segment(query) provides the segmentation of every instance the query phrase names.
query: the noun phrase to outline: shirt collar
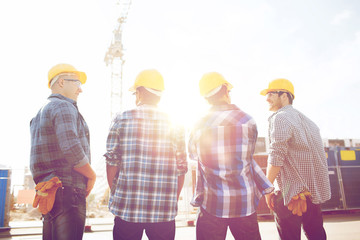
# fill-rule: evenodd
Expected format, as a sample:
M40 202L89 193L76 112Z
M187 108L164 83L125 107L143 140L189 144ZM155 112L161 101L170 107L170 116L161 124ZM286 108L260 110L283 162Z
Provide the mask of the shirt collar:
M290 109L293 109L293 107L290 103L289 105L287 105L281 108L272 114L270 116L268 119L269 120L274 116L278 114L279 112L286 111Z
M48 98L48 99L52 98L56 98L67 101L71 103L76 106L77 106L77 105L76 101L75 101L60 94L51 94Z

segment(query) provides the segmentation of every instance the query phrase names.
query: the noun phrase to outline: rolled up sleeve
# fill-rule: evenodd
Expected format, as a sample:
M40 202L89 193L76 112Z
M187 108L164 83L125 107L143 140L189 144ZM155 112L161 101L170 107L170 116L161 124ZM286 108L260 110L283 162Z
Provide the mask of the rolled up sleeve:
M115 122L114 122L110 128L109 133L107 138L106 147L107 152L103 155L106 159L106 164L110 166L119 166L120 164L121 158L121 154L119 150L120 149L119 132L121 129L121 123Z
M291 126L287 120L278 115L273 117L270 121L271 121L269 131L270 144L269 149L269 161L268 159L269 164L273 165L274 166L283 166L284 161L287 155L288 148L289 142L288 142L291 137L292 132L291 130Z

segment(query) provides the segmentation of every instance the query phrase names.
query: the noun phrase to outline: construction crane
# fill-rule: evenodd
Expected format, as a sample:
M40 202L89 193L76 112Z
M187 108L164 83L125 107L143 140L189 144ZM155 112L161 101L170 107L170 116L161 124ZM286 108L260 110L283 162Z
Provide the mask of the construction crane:
M120 7L120 15L118 19L116 27L113 32L113 38L111 43L105 55L105 60L106 66L111 66L111 118L114 118L115 114L122 111L122 97L123 85L122 76L124 61L124 51L122 41L122 32L123 26L126 21L131 2L131 0L118 0L117 3L118 7ZM108 191L108 186L106 176L106 171L103 158L98 161L94 163L97 174L97 181L93 191L92 191L95 196L97 202L101 202L101 204L107 204L109 192Z
M111 118L113 118L117 112L122 112L122 107L123 83L122 79L123 73L123 66L125 62L124 57L124 51L122 41L122 34L123 26L126 21L131 4L131 0L118 0L117 4L120 8L120 15L117 21L117 25L113 33L113 38L111 44L108 49L105 55L105 60L106 66L111 66Z

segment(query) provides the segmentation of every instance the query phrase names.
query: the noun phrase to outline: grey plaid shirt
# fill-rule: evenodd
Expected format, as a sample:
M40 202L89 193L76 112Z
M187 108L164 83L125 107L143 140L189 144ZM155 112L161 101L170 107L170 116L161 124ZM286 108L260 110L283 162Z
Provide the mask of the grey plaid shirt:
M320 204L330 199L331 195L327 162L319 128L308 118L303 114L291 106L293 105L287 105L276 112L269 117L269 135L270 145L268 163L274 166L282 166L280 172L276 179L284 198L284 204L286 205L290 202L291 198L300 192L305 189L309 190L312 195L312 202L315 204Z
M86 189L87 178L72 169L76 165L84 165L90 162L90 154L89 131L87 124L79 112L77 107L76 102L59 94L51 94L48 99L47 103L42 107L36 116L32 119L30 124L31 138L31 144L30 167L35 183L49 180L55 176L59 177L64 186L70 186L82 189Z

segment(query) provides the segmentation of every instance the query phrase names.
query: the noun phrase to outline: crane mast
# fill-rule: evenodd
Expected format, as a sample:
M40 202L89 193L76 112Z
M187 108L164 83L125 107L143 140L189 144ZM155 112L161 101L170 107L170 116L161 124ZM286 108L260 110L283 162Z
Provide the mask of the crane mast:
M120 13L119 17L117 21L117 25L113 32L113 38L111 43L105 55L105 60L106 66L111 66L111 107L110 105L111 119L115 116L117 112L121 112L123 107L122 105L123 101L123 78L122 80L123 72L123 66L125 62L124 57L124 52L122 40L122 34L123 26L126 21L129 10L131 4L131 0L118 0L117 4L120 8Z

